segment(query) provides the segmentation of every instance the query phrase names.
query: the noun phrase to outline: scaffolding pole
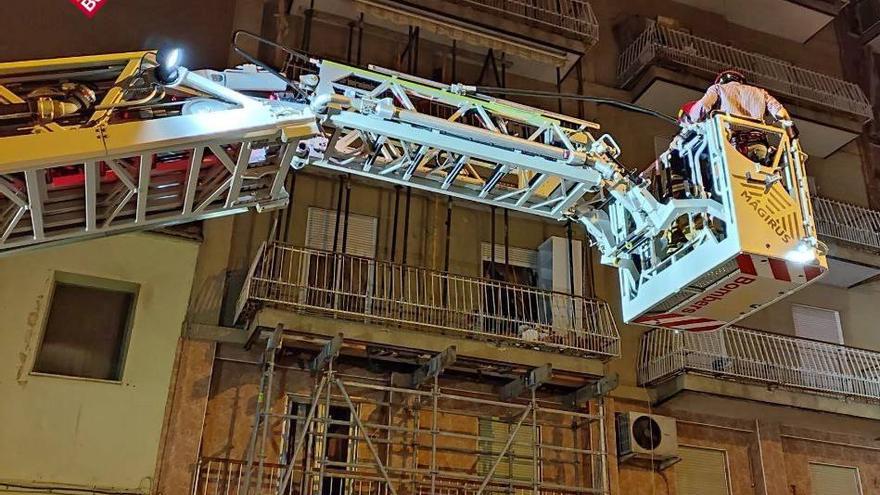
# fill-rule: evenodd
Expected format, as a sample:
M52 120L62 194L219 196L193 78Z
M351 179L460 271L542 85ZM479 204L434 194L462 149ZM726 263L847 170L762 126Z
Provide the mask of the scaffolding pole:
M267 344L256 417L245 469L239 469L237 484L225 478L222 491L230 495L396 495L401 491L415 495L560 495L609 494L605 410L601 394L585 403L586 388L566 397L539 397L538 390L549 376L549 367L537 369L490 393L483 385L469 385L481 390L462 389L443 374L454 358L454 350L446 350L426 362L420 359L406 380L397 372L378 377L342 368L337 361L344 337L331 339L301 373L313 375L314 385L301 393L303 407L280 414L271 412L273 375L280 370L273 364L277 342ZM211 458L198 466L208 466L208 473L197 473L194 493L209 493L208 482L218 483L213 492L220 493L220 478L236 476L234 466L213 468L219 460ZM266 463L274 444L292 442L293 451L284 464ZM271 420L287 422L282 429L292 438L278 442L268 440ZM478 425L485 420L507 423L506 435L487 434ZM595 473L588 480L566 474L585 464ZM348 419L331 412L331 406L348 408ZM528 466L526 478L514 472L514 464ZM477 459L477 473L462 459ZM579 437L587 435L593 440L581 446ZM518 437L519 433L530 429L532 438ZM551 466L549 478L544 478L547 466ZM251 484L256 465L256 485Z

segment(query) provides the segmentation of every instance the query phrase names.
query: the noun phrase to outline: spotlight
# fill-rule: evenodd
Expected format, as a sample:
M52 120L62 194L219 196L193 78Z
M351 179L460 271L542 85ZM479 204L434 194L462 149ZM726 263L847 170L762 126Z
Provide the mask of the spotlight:
M167 50L159 50L156 56L159 66L156 71L156 78L158 82L164 85L172 85L178 81L180 73L179 69L182 56L180 48L174 48Z
M816 259L816 252L817 248L811 244L808 240L802 239L795 248L788 252L785 257L789 261L804 264L808 263Z

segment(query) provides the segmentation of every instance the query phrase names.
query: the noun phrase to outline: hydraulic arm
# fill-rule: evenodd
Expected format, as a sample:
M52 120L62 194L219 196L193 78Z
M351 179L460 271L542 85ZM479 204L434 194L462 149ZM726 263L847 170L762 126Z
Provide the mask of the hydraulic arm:
M826 268L815 238L800 148L783 129L721 115L684 131L671 150L659 159L655 176L634 176L619 163L620 147L597 124L483 95L466 86L443 84L380 68L365 69L319 60L293 80L254 69L193 73L152 52L117 55L0 65L0 162L0 249L6 251L53 242L178 223L219 215L282 206L288 199L283 186L287 171L308 166L340 171L543 217L580 222L594 241L603 263L619 268L625 320L647 324L702 330L726 325L815 279ZM812 256L813 277L789 277L788 285L766 283L761 271L744 269L744 255L779 261L791 250ZM769 163L753 163L729 144L728 134L741 127L767 132L774 152ZM736 279L740 285L715 298L724 304L696 300L733 285Z

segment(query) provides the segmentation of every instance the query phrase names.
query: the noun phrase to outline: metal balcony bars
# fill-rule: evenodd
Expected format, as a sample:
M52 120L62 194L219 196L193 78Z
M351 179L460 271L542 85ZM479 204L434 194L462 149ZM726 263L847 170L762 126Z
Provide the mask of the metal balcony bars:
M874 250L880 251L880 212L867 208L826 198L813 196L812 201L817 228L820 235L833 239L843 241Z
M329 315L362 321L389 322L404 326L436 329L525 347L567 352L604 359L619 356L619 334L609 306L604 301L486 279L471 277L355 256L271 243L253 263L238 304L243 311L258 305L270 305L313 314Z
M639 366L639 384L646 385L660 383L683 373L698 373L737 381L752 382L811 391L824 394L880 400L880 353L833 344L737 327L729 327L722 330L700 333L679 332L663 329L652 330L643 336Z
M583 0L462 0L465 4L530 23L536 24L544 28L562 32L567 35L572 36L585 40L589 45L593 45L598 39L599 28L597 19L590 4Z
M858 85L838 78L800 67L788 62L763 55L739 49L650 21L649 27L628 47L621 54L618 61L618 83L627 88L645 68L659 61L669 62L695 70L705 76L712 76L721 70L734 68L744 73L751 82L776 94L802 100L821 107L843 110L869 120L873 114L870 102Z

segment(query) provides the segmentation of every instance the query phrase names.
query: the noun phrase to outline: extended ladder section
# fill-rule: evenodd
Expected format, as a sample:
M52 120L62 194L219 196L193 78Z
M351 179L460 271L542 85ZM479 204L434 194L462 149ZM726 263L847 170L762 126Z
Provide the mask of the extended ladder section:
M603 176L593 165L605 152L619 154L619 149L607 134L598 142L588 132L599 127L593 123L478 95L465 94L464 88L440 84L383 69L365 70L322 61L311 107L320 115L327 134L313 148L312 164L468 200L556 219L565 218L585 194L598 192Z
M255 100L180 68L169 85L157 82L155 54L145 52L114 55L0 64L0 134L0 249L6 251L36 245L180 223L259 208L270 208L287 204L284 180L296 155L299 140L313 136L318 131L313 117Z
M659 161L656 177L634 177L617 161L621 151L610 134L594 137L598 124L476 93L466 86L442 84L379 68L362 69L327 61L312 61L315 70L294 81L275 79L255 70L193 73L158 61L154 52L0 65L0 138L0 247L3 251L60 240L173 224L241 211L277 207L289 201L283 184L288 170L314 166L558 220L573 220L583 225L601 253L603 263L619 268L625 320L646 324L695 329L717 328L736 320L815 279L826 268L815 237L801 150L783 129L722 116L688 129ZM729 144L731 136L741 130L766 132L771 156L758 165ZM766 283L789 251L816 260L801 278L789 276L788 285ZM717 304L698 297L724 290ZM706 313L707 308L723 307L725 311ZM756 283L741 282L745 276L755 277ZM730 289L735 282L749 290Z

